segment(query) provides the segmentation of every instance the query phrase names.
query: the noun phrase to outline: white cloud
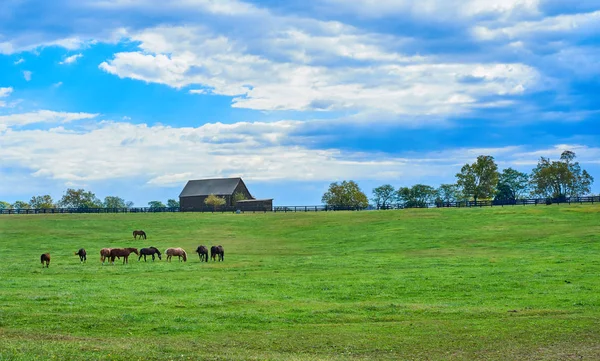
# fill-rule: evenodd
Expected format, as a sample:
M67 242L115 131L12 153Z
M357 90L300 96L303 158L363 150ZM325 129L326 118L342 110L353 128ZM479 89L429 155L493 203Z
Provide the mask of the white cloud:
M25 80L29 82L31 80L32 76L32 72L30 71L23 71L23 76Z
M21 58L13 63L16 65L18 65L23 63L26 61L22 58Z
M78 120L89 119L95 118L99 114L81 113L58 112L46 110L40 110L35 112L16 114L4 115L0 116L0 131L6 130L11 127L17 127L29 124L43 123L60 124L66 123Z
M63 61L59 63L62 65L68 65L76 63L79 58L83 57L84 56L80 53L78 54L76 54L68 57Z
M64 83L60 81L58 82L53 84L54 89L55 88L58 88L62 86L63 84Z
M0 98L4 98L8 97L13 91L13 88L11 87L0 87ZM6 103L2 100L0 99L0 107L2 107L6 106Z

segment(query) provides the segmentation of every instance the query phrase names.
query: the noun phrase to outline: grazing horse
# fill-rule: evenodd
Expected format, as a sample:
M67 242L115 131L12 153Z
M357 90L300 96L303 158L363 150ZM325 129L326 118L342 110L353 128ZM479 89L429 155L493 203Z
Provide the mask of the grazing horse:
M114 263L115 258L120 257L124 257L123 264L128 263L128 258L131 253L136 253L134 254L139 255L138 250L135 248L114 248L110 250L110 254L111 262L113 265Z
M101 260L104 265L104 261L110 257L110 254L111 248L104 248L100 250Z
M152 261L156 260L155 259L155 255L156 253L160 261L162 259L160 251L155 247L152 247L152 246L148 248L141 248L138 260L139 261L143 255L145 261L146 263L146 257L147 255L151 255L152 257Z
M133 233L134 239L137 239L137 236L140 236L140 238L146 239L146 233L142 230L134 230Z
M215 261L217 257L219 261L224 261L224 250L222 246L220 245L216 246L212 246L211 249L211 258L214 262Z
M181 257L183 257L183 261L186 262L187 260L187 253L181 248L168 248L165 252L167 255L167 261L170 262L173 255L174 256L178 256L180 263L181 261Z
M45 253L40 256L41 261L43 267L44 265L44 263L47 268L49 267L50 259L50 254L49 253Z
M78 255L80 259L80 262L86 262L87 258L86 256L86 252L84 248L82 248L77 251L79 252L75 252L74 255Z
M199 257L201 262L206 261L204 262L208 262L208 249L204 245L200 245L196 250L195 252L198 253Z

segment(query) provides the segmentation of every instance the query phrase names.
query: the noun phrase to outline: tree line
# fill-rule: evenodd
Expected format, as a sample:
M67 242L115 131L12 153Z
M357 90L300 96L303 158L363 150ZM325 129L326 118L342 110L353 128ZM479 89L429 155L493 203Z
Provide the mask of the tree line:
M529 196L562 202L569 197L576 197L590 193L594 178L575 161L576 156L574 152L567 150L562 153L560 159L556 161L541 156L536 167L528 174L507 167L500 172L494 158L488 155L480 155L474 163L464 165L456 175L456 182L452 184L443 184L436 188L423 184L417 184L410 187L395 188L389 184L382 185L373 189L371 200L378 209L390 207L394 205L406 207L425 207L431 204L440 204L461 201L495 200L509 202L525 198ZM354 181L332 182L322 198L322 202L328 206L344 208L368 208L369 200Z

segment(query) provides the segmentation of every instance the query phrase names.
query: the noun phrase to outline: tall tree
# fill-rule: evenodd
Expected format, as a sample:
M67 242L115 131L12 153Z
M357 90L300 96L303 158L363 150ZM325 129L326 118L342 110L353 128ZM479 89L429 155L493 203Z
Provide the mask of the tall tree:
M163 208L167 207L160 201L151 201L147 203L149 204L147 205L152 209Z
M55 208L55 205L53 200L51 196L49 195L44 195L42 196L33 196L30 201L29 203L32 209L48 209Z
M361 190L357 183L351 180L349 181L344 181L339 184L337 182L331 183L327 192L322 197L322 203L326 204L327 206L341 208L353 208L362 209L368 207L368 200L366 195Z
M77 190L69 188L65 193L59 202L59 206L67 208L99 208L103 207L102 202L90 191L86 191L83 189L79 189Z
M376 203L377 208L381 208L385 209L394 198L396 192L393 186L389 184L387 184L374 188L372 192L373 196L372 200Z
M227 202L224 198L211 194L205 199L204 203L207 205L212 206L214 211L220 206L224 205Z
M528 174L516 170L512 168L506 168L500 173L498 181L496 199L503 200L514 200L523 198L529 192L529 178Z
M174 199L168 199L167 203L167 207L172 208L179 208L180 202Z
M567 150L562 153L559 161L552 161L548 158L541 157L536 167L532 171L531 178L532 194L545 197L562 198L569 196L580 196L590 192L594 179L586 170L582 170L578 162L574 161L576 157L575 153Z
M6 209L10 209L11 208L11 204L7 202L3 201L0 201L0 210Z
M481 155L477 157L476 163L470 164L465 164L461 169L460 173L456 174L457 180L457 184L461 189L462 193L467 196L471 197L476 201L482 198L491 198L494 196L499 177L497 164L495 162L493 156L487 156Z
M30 207L29 203L22 201L15 201L11 206L12 209L30 209Z
M421 184L418 184L411 187L402 187L398 189L397 194L398 201L405 207L409 208L413 208L417 207L422 208L427 207L429 203L433 203L434 200L437 194L436 189L430 186Z
M460 196L459 193L459 189L457 185L455 184L441 184L439 188L437 190L437 194L439 198L442 202L453 202L457 201Z
M127 208L127 204L125 200L124 199L117 196L106 196L104 200L103 204L105 208Z

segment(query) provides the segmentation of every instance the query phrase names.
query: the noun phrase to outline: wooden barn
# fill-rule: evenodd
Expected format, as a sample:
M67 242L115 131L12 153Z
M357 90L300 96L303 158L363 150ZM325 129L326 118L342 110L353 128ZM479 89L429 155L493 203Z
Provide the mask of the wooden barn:
M183 211L199 211L213 209L204 203L207 197L212 194L224 198L226 203L218 209L249 211L268 211L272 210L272 199L255 199L251 194L241 178L221 178L217 179L189 180L179 196L180 202L180 209ZM236 203L234 197L235 193L240 193L244 195L245 200Z

